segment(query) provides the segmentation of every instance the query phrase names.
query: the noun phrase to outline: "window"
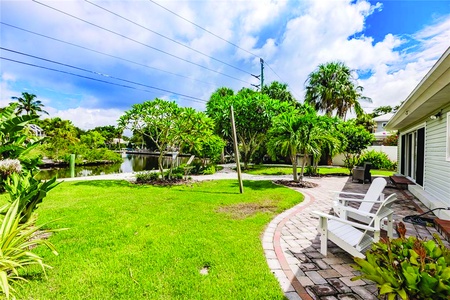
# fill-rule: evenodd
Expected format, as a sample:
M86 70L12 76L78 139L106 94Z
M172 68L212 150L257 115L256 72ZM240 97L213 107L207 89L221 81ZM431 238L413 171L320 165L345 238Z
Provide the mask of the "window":
M448 112L447 115L447 121L446 144L446 160L449 161L450 161L450 112Z
M387 122L383 122L382 124L382 128L386 128L385 127L387 124Z

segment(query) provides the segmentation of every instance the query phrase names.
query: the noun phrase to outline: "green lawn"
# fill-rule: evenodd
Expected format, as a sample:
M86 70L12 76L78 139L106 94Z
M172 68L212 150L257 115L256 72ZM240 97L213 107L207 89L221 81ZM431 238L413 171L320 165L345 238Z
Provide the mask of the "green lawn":
M248 174L259 175L292 175L292 167L288 166L273 166L255 165L251 165L249 170L242 170ZM343 175L349 175L349 171L347 168L337 167L319 166L318 173L322 175L331 175L336 174ZM378 170L371 170L371 175L384 176L391 176L395 173L394 171ZM298 168L299 173L301 168Z
M59 251L59 256L54 256L45 248L35 249L53 269L47 271L47 280L38 268L29 270L27 276L30 282L17 286L20 299L285 299L276 279L272 274L266 262L260 239L265 227L276 214L300 202L304 198L299 193L266 181L244 181L244 194L239 194L238 182L226 180L196 183L191 186L158 187L134 185L123 181L89 181L64 183L51 191L38 210L40 223L58 219L47 227L70 229L55 234L49 238ZM209 268L209 275L201 275L199 271L205 267ZM3 201L7 196L1 195Z

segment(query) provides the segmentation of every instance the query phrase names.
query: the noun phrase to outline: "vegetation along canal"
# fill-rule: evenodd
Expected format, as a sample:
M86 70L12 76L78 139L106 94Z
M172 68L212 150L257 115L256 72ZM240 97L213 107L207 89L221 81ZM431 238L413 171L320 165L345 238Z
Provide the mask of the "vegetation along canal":
M131 154L122 154L123 162L114 164L105 164L85 166L75 166L75 177L79 177L100 175L121 173L140 172L138 171L154 170L158 168L158 157L153 155ZM70 169L68 165L64 167L61 167L41 170L38 175L39 179L49 179L56 175L59 178L70 178ZM174 162L174 166L177 166L183 163L186 163L189 157L178 157ZM172 160L172 156L166 156L164 159L164 166L169 167Z

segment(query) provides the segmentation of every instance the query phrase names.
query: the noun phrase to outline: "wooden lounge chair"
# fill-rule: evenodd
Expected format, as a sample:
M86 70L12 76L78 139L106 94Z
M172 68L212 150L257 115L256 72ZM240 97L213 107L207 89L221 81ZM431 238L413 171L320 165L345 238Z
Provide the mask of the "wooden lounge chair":
M374 242L378 242L380 237L381 223L384 218L387 218L388 236L392 238L393 236L393 211L391 208L393 202L397 199L395 194L392 194L383 201L375 214L367 213L366 215L371 218L371 222L367 225L347 220L339 217L326 214L322 212L314 211L313 214L319 216L319 224L318 229L321 236L321 253L325 256L327 256L327 241L329 240L333 242L338 246L353 256L364 258L365 256L362 252ZM350 207L345 208L350 211L357 212L357 210Z
M374 179L372 183L366 193L366 194L346 192L335 192L333 204L333 210L336 215L342 218L346 219L350 218L366 224L370 223L371 218L367 216L367 213L370 213L375 203L380 203L384 200L384 196L383 191L387 183L387 181L383 178L379 177ZM358 213L356 213L346 210L345 207L349 206L351 202L355 203L359 202Z

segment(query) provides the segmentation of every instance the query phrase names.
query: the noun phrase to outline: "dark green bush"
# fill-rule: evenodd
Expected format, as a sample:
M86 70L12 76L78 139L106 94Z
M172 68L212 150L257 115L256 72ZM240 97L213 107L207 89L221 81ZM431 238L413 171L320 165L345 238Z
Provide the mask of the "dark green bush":
M139 183L147 183L158 180L160 177L160 176L158 172L144 171L136 174L136 182Z
M362 166L366 162L371 163L372 165L372 169L379 169L394 170L396 167L396 163L390 160L387 155L386 153L379 151L371 150L365 152L360 156L358 161L358 165Z
M201 174L206 175L211 175L215 173L216 171L215 166L213 165L209 165L202 169Z

